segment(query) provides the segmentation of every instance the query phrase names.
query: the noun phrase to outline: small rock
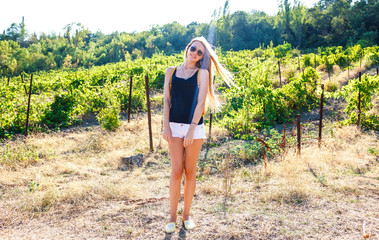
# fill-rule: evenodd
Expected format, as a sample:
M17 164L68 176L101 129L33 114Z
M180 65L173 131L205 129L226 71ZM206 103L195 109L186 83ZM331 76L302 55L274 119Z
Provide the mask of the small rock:
M118 168L118 170L124 171L133 169L134 166L141 167L143 163L143 156L142 154L138 154L133 156L127 157L125 157L121 158L121 164Z

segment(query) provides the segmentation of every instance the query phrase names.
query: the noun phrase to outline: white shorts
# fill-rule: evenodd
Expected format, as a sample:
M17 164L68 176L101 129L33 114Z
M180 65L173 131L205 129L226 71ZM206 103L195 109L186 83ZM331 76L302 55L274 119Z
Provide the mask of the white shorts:
M184 138L189 130L190 124L189 124L170 122L170 126L172 134L172 137L175 137ZM199 124L201 125L197 125L197 126L194 133L194 138L192 139L206 139L205 133L204 124Z

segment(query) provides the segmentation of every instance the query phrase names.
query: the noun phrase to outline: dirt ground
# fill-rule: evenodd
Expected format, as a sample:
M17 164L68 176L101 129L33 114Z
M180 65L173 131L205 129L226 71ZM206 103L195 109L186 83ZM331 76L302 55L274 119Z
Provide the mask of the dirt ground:
M192 214L197 224L197 228L191 231L186 231L181 225L174 234L165 234L163 230L168 215L169 203L168 199L153 200L149 203L147 198L140 202L131 203L127 201L100 201L86 204L86 206L58 206L52 211L40 216L33 216L29 219L13 219L11 225L2 230L1 235L2 239L362 239L364 223L368 232L376 235L371 239L377 239L378 233L378 180L360 177L356 181L358 189L363 189L362 194L331 193L329 189L324 189L330 195L327 199L317 198L311 198L301 203L285 202L264 202L261 198L262 192L269 191L273 186L263 186L258 189L236 193L227 202L227 208L223 211L223 197L211 194L198 193L194 199ZM198 183L200 189L207 188L208 181ZM250 184L246 182L237 185L248 188ZM166 193L169 187L165 185Z
M121 167L123 160L116 158L114 164L106 163L96 160L83 163L75 159L53 166L54 159L14 171L3 170L1 180L1 239L363 239L363 230L374 239L378 239L379 219L378 205L379 201L378 157L367 152L367 149L379 149L376 135L357 133L357 136L344 136L342 141L330 139L326 141L321 151L312 144L303 148L300 159L291 150L284 160L270 159L268 167L265 171L263 164L247 164L241 167L230 169L228 176L221 167L198 173L197 187L192 207L191 214L197 225L196 229L187 232L180 223L183 201L179 202L177 231L172 234L165 234L163 230L169 215L169 201L168 197L170 170L166 152L145 154L144 166L126 170ZM224 144L233 145L243 144L244 142L234 141L222 143L210 150L207 156L208 160L215 158L215 154L226 149ZM52 186L47 185L28 193L30 178L41 183L55 181ZM70 133L63 138L79 138L77 133ZM86 185L98 184L87 190L80 190ZM199 161L203 161L206 150L205 146ZM102 169L96 169L97 161L101 162ZM72 165L70 169L61 169L51 170L56 167L63 168ZM344 134L348 129L341 129L339 135ZM107 188L114 190L109 194ZM224 184L226 175L228 184ZM71 183L75 187L68 188ZM37 171L41 176L34 175ZM85 164L89 169L85 170Z

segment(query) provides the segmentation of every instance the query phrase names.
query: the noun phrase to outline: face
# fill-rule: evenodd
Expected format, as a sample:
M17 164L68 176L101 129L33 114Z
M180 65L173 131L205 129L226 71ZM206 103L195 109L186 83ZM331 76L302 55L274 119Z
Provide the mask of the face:
M203 57L205 52L205 48L204 48L203 44L197 41L194 41L189 47L187 53L187 58L191 59L189 60L197 61L201 60Z

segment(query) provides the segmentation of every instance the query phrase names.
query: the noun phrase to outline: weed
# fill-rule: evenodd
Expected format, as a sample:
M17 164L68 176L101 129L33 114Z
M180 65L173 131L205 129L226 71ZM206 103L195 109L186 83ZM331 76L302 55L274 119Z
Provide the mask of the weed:
M34 181L31 181L31 182L27 184L28 192L28 193L32 193L39 189L40 184Z
M37 163L40 159L40 155L36 147L26 144L20 141L18 141L14 143L8 143L1 147L0 145L0 165L5 165L3 166L9 167L14 170L19 166L25 167L26 166Z

